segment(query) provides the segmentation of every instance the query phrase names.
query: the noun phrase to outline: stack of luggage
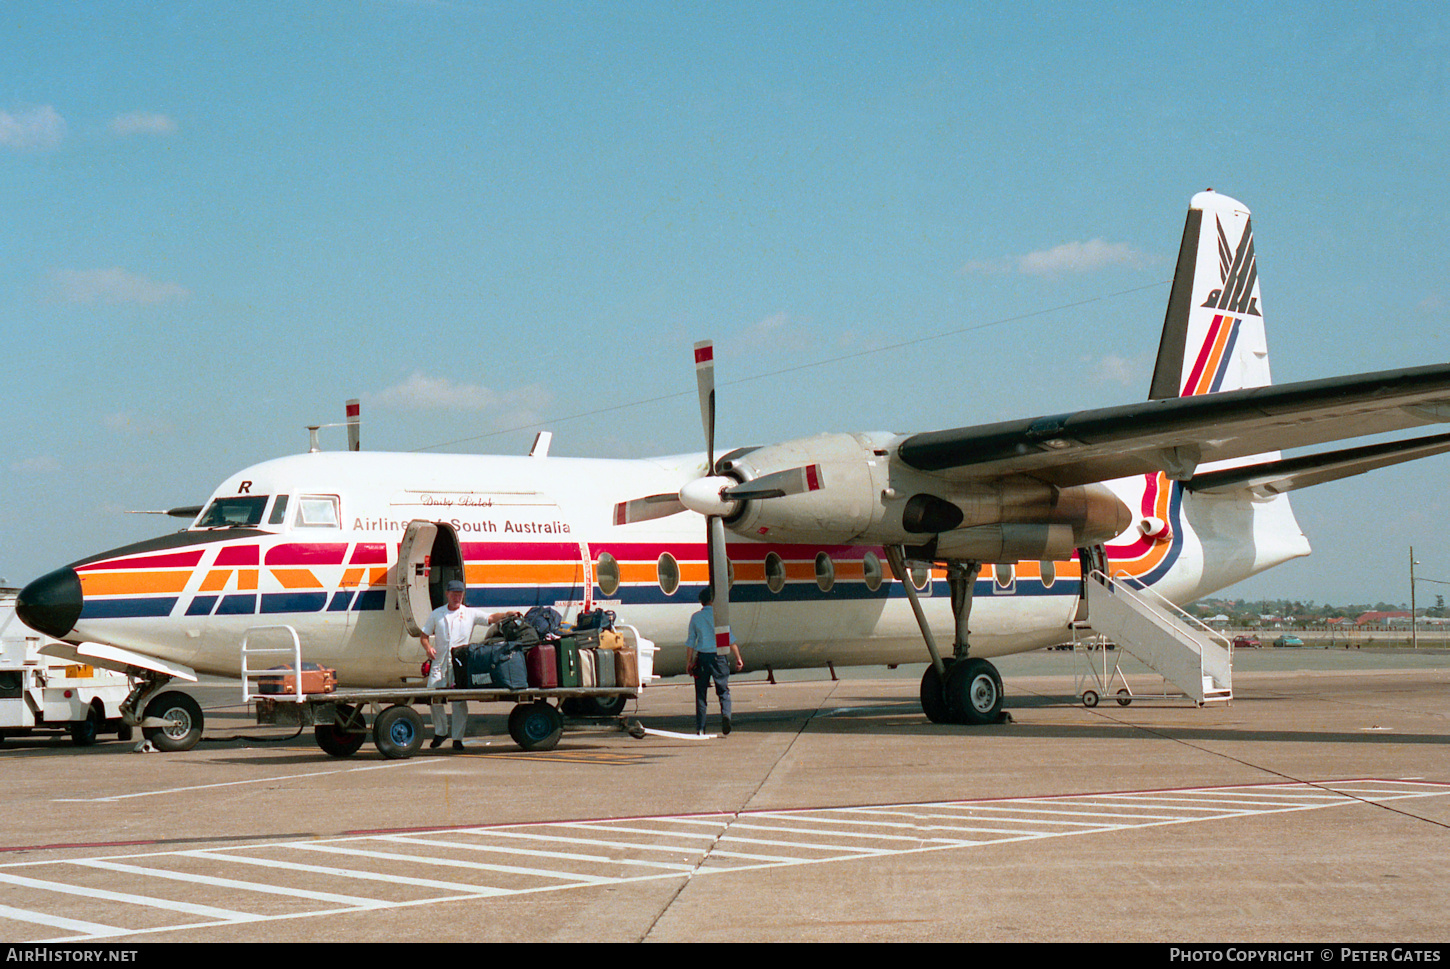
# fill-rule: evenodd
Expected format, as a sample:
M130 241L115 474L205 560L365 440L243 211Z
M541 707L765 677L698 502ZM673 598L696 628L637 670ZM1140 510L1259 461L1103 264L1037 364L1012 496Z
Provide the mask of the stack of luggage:
M615 613L600 608L580 614L572 630L564 627L558 610L540 605L523 614L513 613L496 621L483 643L456 650L454 657L454 682L460 689L497 688L510 690L594 687L639 687L638 655L626 647L623 635L614 628Z

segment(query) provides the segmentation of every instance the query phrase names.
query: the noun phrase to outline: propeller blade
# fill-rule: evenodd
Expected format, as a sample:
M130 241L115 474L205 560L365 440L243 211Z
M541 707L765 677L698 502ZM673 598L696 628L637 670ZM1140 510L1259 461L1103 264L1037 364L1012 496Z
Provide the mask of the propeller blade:
M707 474L714 474L715 391L714 376L713 343L710 339L694 343L694 352L697 374L697 381L703 427L709 464Z
M721 517L711 516L707 518L707 533L710 580L713 596L713 611L717 651L728 651L730 641L729 622L729 598L728 563L724 525Z
M658 494L630 500L616 504L614 512L614 525L621 525L667 517L687 510L677 494Z
M820 490L824 487L824 479L820 464L812 465L771 473L747 482L725 488L720 498L734 501L755 500L774 498Z
M360 451L360 399L348 399L345 404L348 447L349 451Z

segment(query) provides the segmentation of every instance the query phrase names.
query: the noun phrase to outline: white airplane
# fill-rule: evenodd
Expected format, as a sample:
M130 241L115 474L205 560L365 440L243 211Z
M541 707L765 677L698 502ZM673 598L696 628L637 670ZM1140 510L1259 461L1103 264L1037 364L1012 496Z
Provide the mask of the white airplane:
M1450 421L1450 367L1444 364L1272 387L1249 212L1232 198L1205 191L1191 201L1147 402L920 434L835 433L714 455L713 363L708 342L695 348L707 453L639 460L501 456L320 452L269 460L226 478L184 531L87 557L37 579L21 590L16 612L27 624L135 676L126 715L172 722L172 747L187 747L201 735L202 712L186 694L164 688L173 677L239 674L239 641L252 627L285 623L298 630L305 659L336 668L343 685L388 688L420 683L417 627L452 577L467 580L469 605L501 609L608 607L658 645L656 673L683 673L683 636L703 585L714 584L720 635L732 627L750 669L908 663L934 657L922 680L923 709L934 721L991 722L1002 710L1001 680L988 658L1063 642L1079 607L1085 564L1131 575L1180 605L1310 551L1285 492L1450 449L1450 433L1281 459L1279 450ZM951 656L937 657L931 627L953 630Z

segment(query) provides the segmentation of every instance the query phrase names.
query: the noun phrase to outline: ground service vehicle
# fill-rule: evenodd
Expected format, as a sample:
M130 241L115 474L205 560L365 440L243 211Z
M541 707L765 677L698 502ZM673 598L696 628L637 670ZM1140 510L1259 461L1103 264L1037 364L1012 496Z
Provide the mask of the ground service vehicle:
M132 738L132 728L121 721L119 707L129 691L129 679L123 674L42 654L45 638L27 629L14 617L15 593L9 590L0 594L0 739L40 732L67 732L78 747L96 743L102 733L114 732L123 740Z

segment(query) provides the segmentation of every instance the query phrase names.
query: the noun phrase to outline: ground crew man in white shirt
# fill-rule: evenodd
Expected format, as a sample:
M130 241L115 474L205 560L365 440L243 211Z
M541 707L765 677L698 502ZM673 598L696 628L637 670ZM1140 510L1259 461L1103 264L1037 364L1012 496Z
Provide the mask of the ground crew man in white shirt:
M421 643L431 663L427 683L428 689L443 689L452 686L452 650L469 645L475 624L487 621L483 611L463 605L466 588L462 581L452 579L446 588L447 604L434 610L424 623ZM461 751L467 723L467 702L455 699L451 705L452 749ZM434 735L429 747L435 748L441 745L448 729L441 700L430 703Z

